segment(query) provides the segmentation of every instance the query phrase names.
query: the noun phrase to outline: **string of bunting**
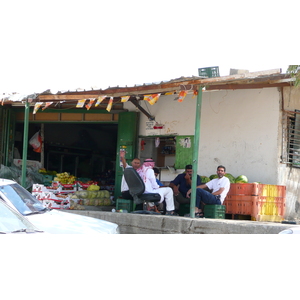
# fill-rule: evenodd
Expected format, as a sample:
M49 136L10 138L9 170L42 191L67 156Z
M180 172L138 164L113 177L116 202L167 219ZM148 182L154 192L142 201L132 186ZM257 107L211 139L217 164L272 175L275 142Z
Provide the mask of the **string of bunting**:
M95 107L97 107L101 104L104 99L108 97L107 95L102 95L97 98L80 99L77 103L76 108L81 108L85 107L88 111L91 107L95 102ZM143 96L143 100L147 101L150 105L154 105L159 99L161 95L161 93L157 93L159 94L151 94L145 95ZM171 95L178 94L178 96L174 99L179 102L183 102L183 101L190 90L182 90L179 93L175 91L173 92L167 92L163 94L166 95ZM36 102L34 106L34 109L33 114L36 114L38 110L42 107L43 111L50 106L54 102ZM115 97L110 96L109 99L106 109L109 113L110 112L113 104L114 98ZM121 98L121 102L124 103L128 101L130 97L131 96L122 96ZM193 94L192 98L194 98L198 95L198 91L196 90L191 90ZM2 106L4 101L2 99Z

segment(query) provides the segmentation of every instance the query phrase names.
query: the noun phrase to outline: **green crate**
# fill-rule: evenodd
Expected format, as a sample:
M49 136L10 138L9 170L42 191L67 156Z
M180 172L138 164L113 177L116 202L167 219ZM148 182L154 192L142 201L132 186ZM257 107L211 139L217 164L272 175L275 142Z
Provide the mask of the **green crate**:
M78 180L76 181L79 181L85 183L91 181L91 178L80 177L76 179Z
M205 205L204 208L204 217L206 218L221 219L225 219L225 215L226 207L225 205Z
M53 180L53 176L51 175L44 175L43 173L43 183L46 184L50 184Z
M185 214L189 214L190 212L190 204L180 204L179 209L179 213L178 211L179 216L184 216Z
M116 202L116 210L121 210L119 209L126 210L129 212L132 212L135 208L135 202L134 204L133 200L118 198Z
M213 77L220 77L219 72L219 67L215 66L217 67L215 67L199 68L198 70L199 76L204 77L212 78Z

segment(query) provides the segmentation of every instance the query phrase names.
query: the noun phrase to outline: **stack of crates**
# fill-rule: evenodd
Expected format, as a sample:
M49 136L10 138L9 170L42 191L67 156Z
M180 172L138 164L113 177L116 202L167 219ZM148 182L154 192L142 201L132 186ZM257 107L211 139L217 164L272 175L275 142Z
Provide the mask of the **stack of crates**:
M286 193L286 186L251 183L232 183L229 191L225 199L224 204L226 207L226 214L239 215L251 215L251 220L260 221L266 221L279 222L284 221Z

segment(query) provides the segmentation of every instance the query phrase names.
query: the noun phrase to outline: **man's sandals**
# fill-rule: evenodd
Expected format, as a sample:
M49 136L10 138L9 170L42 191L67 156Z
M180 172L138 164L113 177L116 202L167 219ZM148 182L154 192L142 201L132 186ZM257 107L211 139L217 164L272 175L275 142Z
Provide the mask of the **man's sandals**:
M195 218L203 218L204 216L203 212L199 212L195 213Z

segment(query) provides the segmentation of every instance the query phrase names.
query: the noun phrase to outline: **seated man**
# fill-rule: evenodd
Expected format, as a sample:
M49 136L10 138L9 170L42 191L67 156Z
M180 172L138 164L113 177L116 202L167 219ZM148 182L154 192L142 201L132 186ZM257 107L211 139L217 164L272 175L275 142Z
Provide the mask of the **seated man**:
M191 189L192 179L193 170L192 169L192 165L186 165L185 170L186 171L178 175L177 176L174 180L170 182L169 186L173 189L175 206L178 211L180 204L189 204L190 202L190 197L187 196L187 192ZM197 175L197 186L201 184L201 179L199 175Z
M139 158L134 158L132 161L132 166L128 165L125 158L125 151L120 151L120 156L122 164L123 169L132 167L133 168L136 170L138 170L140 168L141 164L141 162ZM125 180L124 175L122 176L121 187L121 194L123 199L133 200L133 198L129 191L129 188ZM136 209L142 209L142 204L141 206L140 204L136 206Z
M143 193L159 193L161 198L159 203L161 203L165 201L166 205L166 215L175 216L177 215L175 211L173 195L173 190L169 187L161 187L157 184L153 168L155 164L155 162L151 159L146 159L143 164L142 167L137 170L137 171L144 182L145 184L145 192Z
M157 184L161 187L164 186L158 178L157 178L160 172L160 170L159 169L155 167L154 169L153 167L153 169L155 176Z
M199 217L199 218L203 217L203 211L202 204L217 205L222 205L224 200L225 199L230 188L230 182L228 178L224 176L226 169L224 166L220 165L217 169L218 178L212 180L204 184L197 186L196 193L196 198L195 217ZM213 191L211 193L205 190L206 187ZM190 197L191 190L189 190L187 195Z

